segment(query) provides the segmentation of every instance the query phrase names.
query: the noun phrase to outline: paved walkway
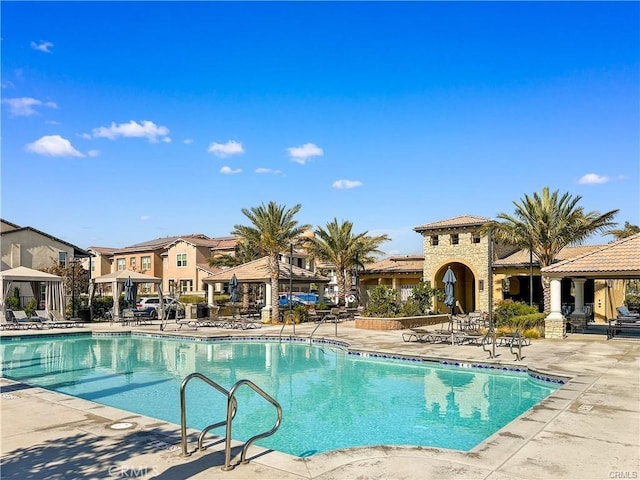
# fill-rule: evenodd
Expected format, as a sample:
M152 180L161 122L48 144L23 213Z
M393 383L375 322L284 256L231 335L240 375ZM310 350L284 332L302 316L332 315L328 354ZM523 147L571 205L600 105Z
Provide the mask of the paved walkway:
M571 376L571 380L539 405L511 423L469 452L413 447L367 447L325 453L302 459L252 446L248 453L250 462L228 471L221 470L224 460L223 443L212 441L204 452L181 458L179 428L175 425L0 378L1 445L2 459L1 479L103 479L113 478L178 479L315 479L485 479L489 480L570 479L640 479L640 341L616 339L608 342L603 334L575 334L561 340L539 340L523 349L524 359L519 363L537 371ZM354 328L353 321L338 325L338 337L355 349L446 359L490 361L480 347L403 343L400 331L368 331ZM181 333L201 336L254 334L278 335L281 327L266 326L258 330L236 331L206 328ZM90 327L97 331L137 330L158 333L158 326L129 328L99 324ZM313 337L334 339L334 325L322 325ZM514 364L514 359L503 346L495 362ZM296 335L308 337L314 325L296 326ZM9 332L1 335L26 335L34 331ZM56 330L45 331L56 334L80 329ZM129 427L121 430L110 428L113 424ZM178 333L174 324L165 333ZM239 448L235 444L232 453L239 457ZM289 325L284 334L293 334Z

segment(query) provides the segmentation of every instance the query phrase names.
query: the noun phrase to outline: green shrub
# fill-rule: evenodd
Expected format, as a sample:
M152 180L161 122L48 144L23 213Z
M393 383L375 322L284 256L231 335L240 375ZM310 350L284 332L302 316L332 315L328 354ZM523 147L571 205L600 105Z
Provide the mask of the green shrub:
M197 295L181 295L178 299L180 303L189 304L196 304L206 302L206 300L203 296Z
M365 312L365 315L371 317L381 317L392 318L396 316L400 309L397 303L397 297L396 290L382 285L380 285L373 288L370 292L368 306Z
M526 330L533 329L538 329L544 326L544 321L547 315L543 313L533 313L531 314L521 315L512 317L509 323L512 327L520 329L521 332Z
M35 298L33 298L25 305L24 310L27 316L31 317L35 314L36 306L36 302Z
M20 308L20 303L19 299L14 296L10 296L6 298L6 306L8 309L15 310L19 310Z
M504 300L499 303L494 313L496 325L500 326L505 325L510 325L513 317L539 313L536 306L530 306L522 302L515 302L511 300Z

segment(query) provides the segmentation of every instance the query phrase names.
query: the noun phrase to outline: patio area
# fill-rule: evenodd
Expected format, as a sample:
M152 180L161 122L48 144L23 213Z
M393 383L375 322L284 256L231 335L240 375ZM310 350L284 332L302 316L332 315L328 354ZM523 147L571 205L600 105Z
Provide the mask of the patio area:
M338 339L348 343L351 349L438 359L521 365L540 372L572 377L568 383L537 406L506 426L470 452L420 447L365 447L325 453L306 458L298 458L252 446L248 453L249 463L227 472L220 469L224 462L224 442L210 441L206 451L181 458L179 426L1 378L2 479L132 478L181 479L395 479L454 478L504 480L509 479L589 479L638 478L640 474L640 340L618 338L607 341L605 328L595 328L557 340L536 340L522 350L523 360L516 363L508 348L497 348L498 358L491 360L481 347L471 345L429 344L403 341L402 331L379 331L356 329L353 321L337 324ZM254 330L231 330L206 327L186 331L173 324L160 333L158 325L127 327L105 324L92 324L90 328L40 331L5 331L2 336L87 331L136 331L170 335L182 334L191 337L261 335L279 336L281 325L266 325ZM319 326L313 338L335 339L335 323ZM296 325L295 336L309 337L316 324ZM293 326L285 326L283 336L293 335ZM114 424L131 424L127 429L113 429ZM239 454L238 445L234 445L233 454Z

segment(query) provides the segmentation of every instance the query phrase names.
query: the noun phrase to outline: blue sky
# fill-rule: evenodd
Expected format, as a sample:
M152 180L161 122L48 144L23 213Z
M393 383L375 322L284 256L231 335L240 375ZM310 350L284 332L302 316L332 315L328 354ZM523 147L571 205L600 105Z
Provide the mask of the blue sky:
M298 221L322 227L334 218L353 221L355 232L386 233L393 239L381 247L388 254L421 253L421 236L412 230L417 225L466 214L494 217L499 212L513 213L513 202L546 186L583 197L580 203L587 211L621 209L616 221L640 224L639 164L640 160L640 4L636 2L561 2L557 3L465 2L6 2L1 3L2 61L2 218L42 230L84 248L91 246L121 247L163 236L202 233L212 236L227 236L235 224L248 224L241 211L273 200L287 206L302 205Z

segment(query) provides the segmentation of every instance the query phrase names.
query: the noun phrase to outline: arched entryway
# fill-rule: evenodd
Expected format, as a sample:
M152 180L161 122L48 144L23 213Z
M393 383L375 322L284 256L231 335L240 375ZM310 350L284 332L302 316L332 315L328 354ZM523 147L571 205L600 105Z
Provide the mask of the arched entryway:
M458 262L451 262L442 265L435 273L435 286L440 289L444 289L444 285L443 278L449 266L452 269L456 278L456 282L454 290L454 296L459 307L454 312L460 313L460 306L465 313L476 310L476 277L471 269L465 264ZM445 305L443 301L438 301L437 310L441 312L449 312L449 308Z

